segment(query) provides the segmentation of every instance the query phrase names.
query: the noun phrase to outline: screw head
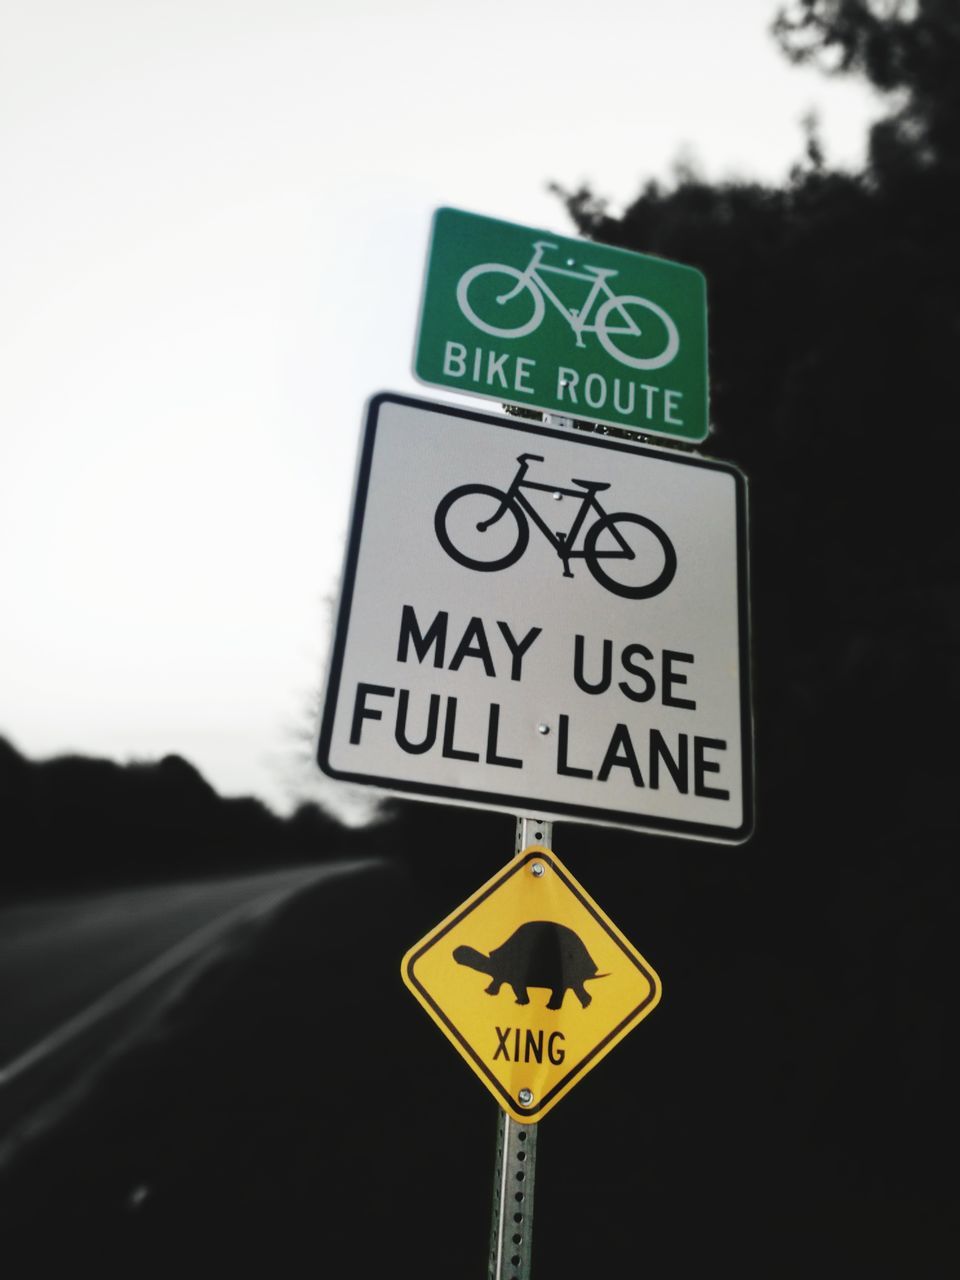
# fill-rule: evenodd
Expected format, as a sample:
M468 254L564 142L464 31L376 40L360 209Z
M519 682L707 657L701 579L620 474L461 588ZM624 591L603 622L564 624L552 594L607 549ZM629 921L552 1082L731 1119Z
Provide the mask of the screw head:
M531 873L534 877L539 878L545 874L545 868L543 864L535 861L531 866Z
M550 730L550 726L544 722L540 722L537 726L537 730L541 735L545 735L549 734Z
M562 500L563 494L558 491L554 491L552 495L553 499L558 501Z
M534 1095L530 1089L526 1088L521 1088L518 1093L518 1101L520 1105L526 1108L531 1106L534 1101Z

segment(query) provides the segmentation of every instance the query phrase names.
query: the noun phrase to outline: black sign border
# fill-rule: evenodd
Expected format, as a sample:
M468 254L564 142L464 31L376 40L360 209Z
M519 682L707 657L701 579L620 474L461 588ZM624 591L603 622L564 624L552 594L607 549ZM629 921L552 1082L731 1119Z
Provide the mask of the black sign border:
M514 419L390 392L380 392L369 400L362 442L335 631L326 684L317 755L318 766L327 776L348 783L376 786L390 792L408 794L439 802L449 801L516 814L539 812L545 816L738 845L753 835L755 794L750 639L747 489L745 476L734 464L670 450L669 460L678 464L718 470L732 476L735 485L738 588L738 626L740 646L740 721L742 762L743 820L739 827L726 827L624 811L497 793L480 788L470 789L337 769L329 762L374 449L381 405L395 404L522 432L664 460L665 450L599 435L558 429L522 418Z

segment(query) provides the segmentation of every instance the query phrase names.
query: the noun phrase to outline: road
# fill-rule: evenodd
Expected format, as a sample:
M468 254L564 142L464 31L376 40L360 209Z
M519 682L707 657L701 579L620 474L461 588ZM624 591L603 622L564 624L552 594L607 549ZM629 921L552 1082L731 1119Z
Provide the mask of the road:
M227 878L73 895L0 908L0 1080L16 1074L70 1032L71 1027L94 1015L104 1002L116 1002L137 986L139 975L160 971L212 941L223 925L268 907L309 884L360 865L347 862Z

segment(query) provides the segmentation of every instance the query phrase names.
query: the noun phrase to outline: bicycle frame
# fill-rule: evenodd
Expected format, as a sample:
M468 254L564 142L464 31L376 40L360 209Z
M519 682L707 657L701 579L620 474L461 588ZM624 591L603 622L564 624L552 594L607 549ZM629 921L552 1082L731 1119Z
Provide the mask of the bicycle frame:
M619 274L616 270L604 268L588 268L580 272L561 267L545 265L542 260L544 250L558 247L546 241L536 241L533 256L514 289L498 298L498 302L504 303L512 299L526 287L536 287L544 294L567 321L575 334L577 346L584 347L583 333L596 333L596 325L587 324L587 319L597 299L602 294L611 299L615 297L607 282L607 278ZM586 300L580 308L574 309L568 308L550 287L541 274L547 272L590 283L591 287ZM606 327L607 332L639 336L641 331L628 312L618 306L617 310L626 322L626 326L622 328Z
M563 562L563 577L573 577L569 565L570 559L585 558L585 551L574 547L589 512L594 509L599 519L606 519L608 514L601 505L594 489L572 489L525 479L530 460L543 461L538 455L518 455L519 468L504 495L505 500L497 512L488 520L477 526L479 531L485 531L501 518L513 502L520 507L541 531ZM553 532L523 492L524 488L580 499L580 506L568 531ZM619 550L595 551L596 559L635 559L635 554L615 526L610 526L610 533L618 544Z

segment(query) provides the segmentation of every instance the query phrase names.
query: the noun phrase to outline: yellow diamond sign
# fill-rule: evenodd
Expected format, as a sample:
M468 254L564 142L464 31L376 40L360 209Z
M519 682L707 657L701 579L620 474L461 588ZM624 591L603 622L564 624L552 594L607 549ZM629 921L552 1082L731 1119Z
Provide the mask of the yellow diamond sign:
M407 952L402 964L403 981L504 1109L520 1123L535 1123L657 1005L662 990L656 973L550 850L531 845Z

